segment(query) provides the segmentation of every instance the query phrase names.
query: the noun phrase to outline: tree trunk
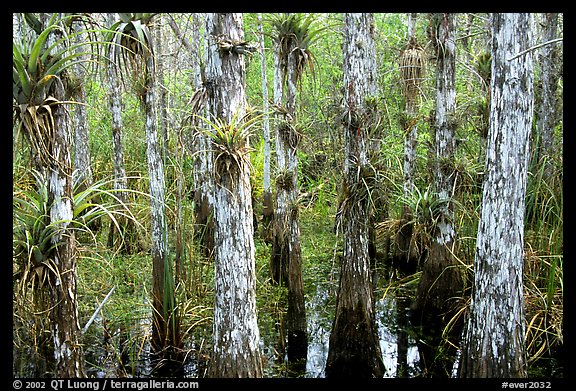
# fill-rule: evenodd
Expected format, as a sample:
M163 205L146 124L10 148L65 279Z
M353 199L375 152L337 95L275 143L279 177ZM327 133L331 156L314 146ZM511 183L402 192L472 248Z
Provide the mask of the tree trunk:
M58 226L59 230L50 240L55 247L53 254L53 261L57 274L55 282L51 286L51 323L54 348L54 356L56 364L55 377L66 378L85 377L83 348L80 339L80 330L77 307L76 254L74 230L69 226L73 216L72 170L70 149L71 145L71 130L69 113L65 106L59 103L54 111L54 135L51 154L56 159L48 169L50 217L51 224ZM54 83L54 95L56 99L63 101L67 100L61 83Z
M455 233L453 225L454 215L452 201L455 177L454 165L456 117L455 52L455 14L444 14L443 19L446 22L439 25L437 36L439 40L439 49L437 53L436 98L436 124L435 128L436 146L434 165L435 191L441 203L438 213L436 226L428 257L422 266L422 273L414 307L423 315L430 315L434 317L448 312L454 307L449 301L458 296L462 289L462 279L454 257Z
M114 63L110 60L106 60L106 72L108 84L108 103L111 114L111 133L112 133L114 186L115 194L124 205L127 201L125 192L128 188L124 160L124 153L122 131L122 117L121 86ZM122 248L127 254L131 254L135 252L135 243L138 240L134 237L137 233L131 220L124 217L119 214L116 218L122 237ZM110 249L114 246L116 229L116 224L111 221L107 245ZM107 22L110 27L114 22L114 16L110 12L107 16Z
M273 220L273 212L274 206L272 201L271 178L271 148L270 141L268 92L267 72L265 50L263 27L260 12L258 15L258 26L261 66L262 90L263 111L264 115L263 120L264 148L263 189L263 207L262 230L262 237L266 243L271 243L273 234L271 225Z
M78 192L83 191L91 186L93 181L93 176L91 166L87 117L85 102L84 89L85 76L86 72L84 68L85 64L78 64L74 69L74 85L71 92L71 98L80 104L74 104L74 117L73 119L75 140L74 145L74 161L73 182L77 187ZM73 23L75 33L79 32L81 28L77 23ZM84 49L82 46L78 46L75 51L79 55ZM87 56L83 55L79 58L85 62ZM76 42L83 37L79 35L75 37Z
M213 176L213 152L209 136L199 132L194 137L194 147L196 155L194 176L195 188L194 198L195 204L195 222L196 226L195 230L198 234L201 240L206 256L212 256L214 247L214 230L212 213L214 202L213 187L214 189ZM210 115L214 106L214 98L209 96L214 94L214 85L210 83L218 76L210 73L212 68L207 65L203 77L202 85L208 100L206 110L206 116ZM211 29L206 28L205 33L205 52L210 50L210 43L215 44L215 39L210 37ZM197 19L194 24L202 22ZM206 27L208 22L204 16ZM210 61L210 55L207 61Z
M154 55L147 55L145 59L146 63L145 74L146 92L144 100L144 107L146 119L145 128L146 137L149 183L151 222L152 260L152 301L153 311L152 346L156 354L162 352L165 348L178 347L180 343L179 331L176 320L174 291L172 267L168 251L168 231L165 213L165 189L164 166L158 141L156 110L156 90L154 68ZM162 353L162 358L171 357L172 352L166 351Z
M541 101L538 112L537 128L537 132L540 138L537 165L544 164L544 178L547 179L552 175L554 167L552 159L557 153L557 144L555 140L555 129L560 117L558 109L558 92L559 68L558 64L559 50L557 44L551 44L542 47L540 66L541 66L541 78L542 82ZM544 16L544 29L542 38L544 42L550 41L557 38L558 23L558 13L546 13Z
M374 315L373 295L368 247L369 198L365 187L370 174L367 156L367 129L369 124L364 123L366 116L366 100L374 94L376 81L375 67L374 22L372 14L348 14L344 15L344 70L345 104L347 123L345 123L345 157L343 194L347 195L340 207L344 238L344 244L335 317L329 343L329 349L326 367L326 377L356 377L363 378L382 377L385 369L382 358Z
M217 174L214 215L215 265L214 337L214 348L209 371L210 377L262 377L262 364L259 344L260 338L256 312L256 297L255 248L253 238L251 191L248 165L244 160L239 167L226 168L227 158L219 159L216 169Z
M523 284L523 251L525 198L529 149L529 136L532 124L533 106L533 71L532 56L530 52L513 59L515 55L530 47L532 39L532 16L527 13L492 14L492 66L490 126L488 136L482 209L480 218L474 264L474 281L471 306L469 311L459 371L460 377L526 377L526 359Z
M414 191L414 179L416 164L416 156L417 136L418 130L416 118L418 114L418 98L409 95L404 98L406 98L405 108L407 121L405 125L403 173L404 178L403 187L403 195L407 196ZM413 221L413 212L407 205L403 205L401 215L401 225L399 230L396 234L392 251L392 260L393 264L404 270L411 271L416 271L418 261L412 243ZM415 26L417 14L410 12L408 22L408 36L409 42L415 39Z
M294 173L297 163L295 152L296 143L299 136L293 128L293 109L295 105L295 80L290 80L294 90L289 92L283 81L296 75L284 75L281 64L287 60L281 50L280 44L276 43L274 50L274 104L277 108L275 121L277 169L276 190L276 205L274 215L274 232L271 265L272 279L275 283L284 284L288 279L289 243L288 243L291 232L288 211L288 204L294 193L293 189L297 187L297 179ZM293 108L291 113L288 108L289 104Z
M276 150L278 175L276 181L276 207L274 215L273 229L274 233L271 260L272 277L274 282L288 285L288 305L286 322L288 341L288 361L299 365L305 363L307 356L307 326L301 266L301 244L300 246L298 167L297 149L301 136L295 127L297 83L301 75L297 70L300 50L296 50L294 39L290 38L285 51L277 41L275 47L274 103L277 109L276 118Z
M255 288L256 282L253 216L247 145L240 145L232 152L236 159L227 154L215 155L214 196L214 225L215 289L213 328L214 345L209 370L210 377L262 377L262 364L259 344L260 338L257 320ZM208 45L206 76L209 116L213 122L218 118L229 124L236 114L238 120L245 114L245 68L244 57L233 51L226 52L218 46L218 39L228 39L241 42L244 38L242 14L216 13L206 15L206 26Z

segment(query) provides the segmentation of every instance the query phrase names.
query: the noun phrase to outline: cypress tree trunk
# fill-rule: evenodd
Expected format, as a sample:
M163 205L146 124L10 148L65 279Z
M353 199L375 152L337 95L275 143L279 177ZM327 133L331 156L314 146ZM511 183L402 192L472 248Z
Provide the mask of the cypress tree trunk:
M523 250L525 199L529 150L529 136L532 124L533 106L533 66L530 52L517 57L514 56L532 45L532 14L522 13L492 14L492 65L490 126L488 136L482 209L480 218L474 264L474 281L471 306L469 311L459 371L460 377L526 377L525 321L523 287Z
M544 175L545 179L549 179L553 172L554 164L550 159L557 154L557 145L555 139L555 129L560 117L558 109L558 86L559 76L558 67L559 50L556 43L542 47L540 66L542 83L541 102L538 112L537 131L540 139L537 164L545 164ZM544 29L542 38L544 42L551 41L557 38L558 24L558 13L546 13L544 16Z
M288 61L288 56L282 52L280 45L276 44L274 50L275 56L274 79L274 105L281 109L276 112L275 126L276 130L276 146L277 168L278 173L276 183L276 207L274 215L274 233L271 263L272 278L275 283L285 284L288 280L288 269L290 250L299 251L299 248L290 249L291 225L290 213L288 209L291 201L293 206L295 200L294 196L297 189L297 163L296 148L299 141L299 135L294 128L293 118L295 106L296 86L295 74L291 72L283 72L284 67L282 63ZM288 81L290 77L290 85L284 84L283 79Z
M416 118L418 114L418 97L420 92L417 89L419 84L419 80L410 80L408 82L416 87L405 93L405 107L406 119L405 124L403 174L404 178L403 187L403 192L404 196L408 196L415 190L414 177L416 165L416 152L418 128ZM418 263L414 249L412 245L413 220L413 212L408 205L402 205L401 225L394 239L394 244L392 248L392 262L400 268L409 271L415 271ZM416 43L415 28L417 13L410 13L408 19L408 32L409 46Z
M264 37L261 15L259 12L258 17L258 27L261 65L263 105L264 118L263 119L264 148L263 189L263 207L262 230L262 236L266 243L270 243L272 239L272 226L274 205L273 204L271 184L271 149L270 140L269 115L267 70L266 63Z
M329 343L329 349L326 367L326 377L358 377L363 378L382 377L385 369L382 358L374 315L373 295L368 248L369 198L365 186L371 175L367 157L367 124L362 122L366 119L366 101L375 91L374 43L373 20L372 14L348 14L344 15L344 75L345 97L345 157L343 193L346 197L342 202L340 208L344 238L344 247L342 259L335 317Z
M128 202L124 191L128 189L126 173L125 170L122 125L121 85L114 63L110 60L105 61L108 89L108 104L111 115L111 126L113 153L114 190L118 190L115 194L122 203ZM138 240L134 237L137 233L131 220L118 215L116 219L122 232L123 240L123 249L126 253L131 254L135 252L135 242ZM111 222L107 244L109 248L113 248L117 228L113 221ZM110 27L114 22L114 15L110 13L107 16L107 22ZM109 50L108 55L112 56Z
M213 179L213 152L209 136L200 132L194 136L194 147L196 155L194 176L195 188L194 198L195 204L195 222L196 226L195 230L200 236L206 256L212 256L214 245L213 233L214 229L212 212L214 203L214 197L213 190L214 186ZM205 75L198 74L199 77L203 76L203 90L200 92L207 97L207 101L206 116L212 115L209 113L217 113L216 103L214 96L216 87L213 83L217 76L215 73L213 66L207 65L212 61L219 61L208 54ZM207 13L204 17L204 22L207 27L204 34L204 41L205 53L210 52L210 44L215 45L215 38L211 37L212 29L208 27ZM199 18L193 21L199 24L202 20Z
M171 348L180 346L180 338L176 320L173 275L168 249L168 231L165 213L165 189L164 166L158 141L156 110L156 95L154 65L154 58L151 53L145 56L145 82L146 90L144 98L144 107L146 119L145 127L150 199L152 254L152 295L153 317L152 338L151 342L154 352L158 354L163 358L174 358Z
M301 137L295 126L297 82L301 76L298 66L300 51L296 49L296 43L293 37L288 36L284 45L277 41L275 47L274 102L276 109L276 150L278 175L276 181L276 206L273 225L274 236L270 263L273 282L288 285L288 305L286 321L288 344L288 359L291 363L304 364L307 357L307 326L301 266L301 255L299 213L298 161L297 150Z
M255 289L256 280L253 217L249 171L249 157L247 144L233 146L229 154L219 151L221 155L215 155L214 196L214 228L215 290L213 326L214 346L209 371L210 377L262 377L262 364L259 344L260 338L257 320ZM214 122L218 119L229 125L235 117L240 120L245 114L245 67L244 58L233 50L227 51L219 46L223 40L237 42L244 41L243 21L242 14L217 13L206 15L206 28L208 40L208 53L205 82L210 86L207 92L210 119Z
M78 322L77 299L76 260L75 235L69 224L73 217L72 166L70 150L71 146L71 134L70 119L67 108L59 103L53 111L54 124L51 156L56 159L48 169L48 182L50 213L50 221L59 228L58 232L50 239L54 246L52 260L58 273L51 287L51 323L54 348L54 356L56 364L55 377L64 378L85 377L83 348L80 339L80 327ZM61 83L54 83L54 98L63 101L67 100Z
M435 128L436 148L434 165L435 191L441 203L428 258L422 267L422 273L414 306L418 310L433 316L439 315L450 310L451 306L449 301L458 295L462 288L462 280L454 257L455 233L453 225L454 215L452 202L454 183L454 163L456 118L455 51L455 25L454 14L444 14L445 23L439 24L436 36L438 36L436 93L436 124Z
M418 326L422 326L423 336L418 340L426 340L420 346L420 354L425 357L426 372L434 376L451 377L454 352L451 345L444 346L442 339L458 338L461 334L461 322L455 323L447 335L446 327L458 310L456 299L461 295L463 280L454 257L455 249L455 233L453 225L454 215L452 201L455 177L454 164L456 118L455 51L455 14L440 14L438 19L445 21L437 25L436 58L436 98L435 151L433 161L434 184L435 195L441 203L437 209L436 222L428 256L422 266L422 273L414 302L412 306L415 316L411 319Z
M214 212L215 268L214 339L214 349L210 363L209 377L262 377L262 364L259 344L260 340L256 311L256 295L255 250L253 236L251 189L248 163L243 159L248 159L246 151L237 151L243 155L240 165L235 166L236 162L227 157L219 159L216 169L215 207Z
M74 133L75 137L74 142L74 161L73 184L79 185L78 190L80 192L88 188L92 185L93 179L90 156L87 116L85 102L84 85L86 72L83 64L78 64L74 69L74 85L71 92L71 96L78 104L74 105ZM80 54L85 49L81 46L76 47L76 53ZM74 23L73 32L79 32L81 27ZM85 55L81 55L79 58L85 61ZM75 40L81 39L80 34Z

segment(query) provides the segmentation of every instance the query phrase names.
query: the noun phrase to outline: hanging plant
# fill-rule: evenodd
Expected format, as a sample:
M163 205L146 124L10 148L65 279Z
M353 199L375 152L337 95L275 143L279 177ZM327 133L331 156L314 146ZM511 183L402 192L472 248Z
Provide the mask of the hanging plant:
M300 81L307 65L315 81L314 62L314 55L311 49L315 42L327 28L318 26L315 14L290 14L284 13L282 14L274 14L268 19L273 31L272 38L280 48L280 55L282 72L285 78L288 73L288 55L296 55L296 65L294 70L296 80ZM287 82L284 78L283 83Z
M14 107L19 123L18 131L24 133L32 148L33 153L41 164L47 166L57 161L50 153L54 126L54 120L53 113L57 106L67 103L76 103L61 100L54 97L52 87L54 83L62 83L65 88L68 84L69 76L66 71L72 66L89 61L81 57L93 54L75 49L93 42L83 42L75 44L69 44L71 38L77 35L88 32L87 30L67 35L62 25L68 20L77 19L77 15L69 15L58 20L55 13L47 23L47 27L36 36L13 40L13 98L15 103ZM50 35L57 32L63 36L50 45L48 39ZM34 30L38 30L33 18L29 16L30 23L34 24Z
M412 38L407 45L402 51L400 55L399 64L400 73L403 85L403 93L407 102L413 103L420 93L420 87L425 75L426 60L426 56L424 48L418 44L415 38Z

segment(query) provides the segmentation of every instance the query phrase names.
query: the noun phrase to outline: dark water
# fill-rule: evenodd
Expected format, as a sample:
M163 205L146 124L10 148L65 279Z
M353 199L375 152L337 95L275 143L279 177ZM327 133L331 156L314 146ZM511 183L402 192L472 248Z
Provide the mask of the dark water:
M336 277L329 281L317 284L307 292L306 298L309 341L306 365L300 369L295 369L288 365L276 315L268 316L261 316L260 326L262 354L268 359L263 374L267 377L296 377L319 378L326 377L324 372L328 351L330 333L334 314ZM375 311L382 355L386 371L384 377L415 377L421 375L419 350L407 318L409 299L399 295L397 290L385 290L387 281L381 281L380 286L375 292ZM98 346L96 341L88 350L89 376L102 377L160 377L166 375L155 369L156 365L151 357L148 343L142 343L144 335L151 335L151 325L149 320L145 319L126 330L107 331L105 341ZM186 346L187 354L179 376L187 378L204 377L211 344L211 324L198 329ZM101 324L98 318L95 325Z

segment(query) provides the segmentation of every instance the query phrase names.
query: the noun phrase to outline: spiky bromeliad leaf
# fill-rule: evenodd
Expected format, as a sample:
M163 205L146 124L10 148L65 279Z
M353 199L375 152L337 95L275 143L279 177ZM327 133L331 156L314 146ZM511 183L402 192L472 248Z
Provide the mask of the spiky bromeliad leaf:
M154 14L136 14L118 13L121 20L116 22L110 27L107 37L107 42L111 43L110 50L110 59L120 65L114 69L121 73L124 71L125 75L118 75L124 80L123 76L131 77L128 71L132 71L138 75L138 69L143 68L146 60L148 56L153 55L152 46L152 39L149 31L148 24Z
M289 14L286 13L273 15L268 19L274 31L272 38L280 47L281 66L284 70L284 74L286 77L287 65L287 57L293 53L297 53L295 70L297 78L300 82L306 65L308 65L311 74L315 81L314 63L315 59L313 52L311 48L314 43L329 26L321 27L317 25L317 17L313 14Z
M251 111L240 117L236 112L228 123L220 118L216 118L214 122L197 114L194 116L200 119L208 125L207 129L199 127L198 130L210 138L213 145L217 152L213 167L217 168L217 162L221 159L229 159L234 162L239 168L242 162L250 164L248 156L249 149L248 144L249 137L253 134L253 127L259 123L264 114L253 115Z
M42 164L48 165L57 160L51 154L51 143L54 126L53 110L56 106L66 103L73 103L60 100L51 95L52 84L56 81L62 83L65 70L72 66L92 60L82 59L83 55L91 55L91 52L76 50L81 46L94 43L85 41L70 45L70 39L81 34L88 33L87 29L67 35L63 25L66 21L78 17L72 14L58 20L57 14L53 14L46 27L38 36L30 38L13 40L13 97L16 103L14 107L19 123L19 132L23 132L31 144L33 152ZM61 31L63 36L48 45L48 39L55 30Z

